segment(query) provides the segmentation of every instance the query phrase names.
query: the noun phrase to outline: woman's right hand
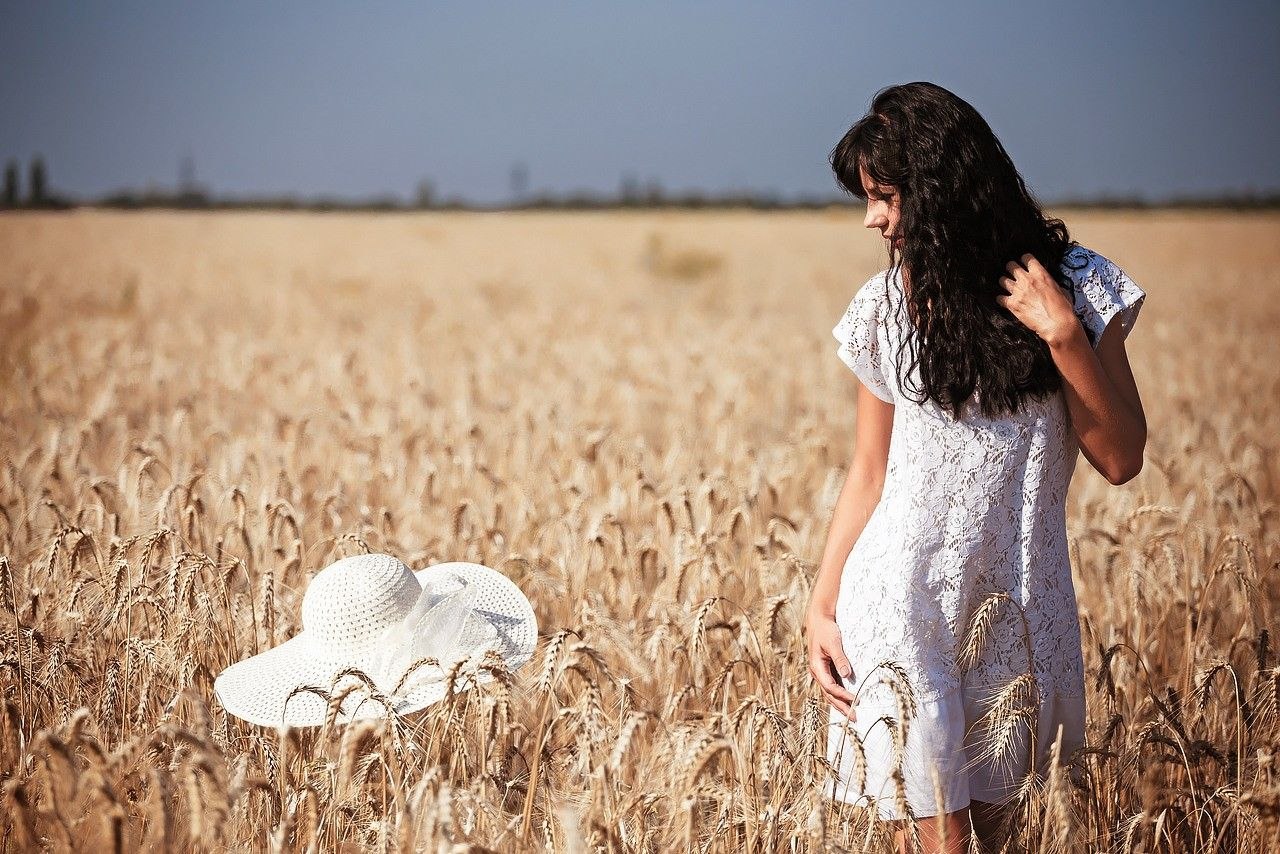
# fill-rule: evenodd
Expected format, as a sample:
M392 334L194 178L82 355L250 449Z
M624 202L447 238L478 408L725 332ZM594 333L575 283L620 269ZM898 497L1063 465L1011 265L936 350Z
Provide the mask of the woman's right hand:
M819 685L830 703L851 721L857 721L852 706L855 698L844 685L852 684L854 675L850 664L844 653L841 634L833 616L811 610L806 617L806 634L808 639L809 669L811 675Z

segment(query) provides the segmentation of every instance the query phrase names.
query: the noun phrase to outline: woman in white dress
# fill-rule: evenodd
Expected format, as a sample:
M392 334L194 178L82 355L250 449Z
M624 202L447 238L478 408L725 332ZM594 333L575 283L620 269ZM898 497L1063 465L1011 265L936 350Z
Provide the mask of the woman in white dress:
M1123 344L1146 294L1113 262L1070 240L1065 224L1044 214L990 128L971 105L937 85L914 83L884 89L832 151L831 162L840 186L867 202L866 224L886 239L891 266L859 288L836 327L837 353L859 378L854 454L833 515L806 620L810 671L831 705L826 754L837 772L827 791L831 798L873 806L886 821L915 818L926 851L967 851L971 832L991 845L1020 786L1046 775L1054 744L1063 763L1084 740L1084 678L1078 615L1067 546L1064 499L1079 451L1112 484L1126 483L1141 469L1147 424ZM898 844L906 851L906 827L898 824Z

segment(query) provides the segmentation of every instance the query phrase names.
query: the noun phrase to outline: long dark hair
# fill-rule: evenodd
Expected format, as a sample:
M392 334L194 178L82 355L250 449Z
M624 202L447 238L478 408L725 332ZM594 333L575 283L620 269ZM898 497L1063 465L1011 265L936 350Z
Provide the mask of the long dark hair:
M1061 380L1046 343L994 299L1005 292L998 284L1007 263L1031 252L1073 298L1073 285L1059 269L1072 242L1063 221L1046 216L988 124L971 105L942 87L925 81L887 87L875 95L869 111L846 132L829 156L839 186L859 198L866 199L859 172L860 165L875 182L896 188L901 206L897 232L904 237L901 256L890 246L891 274L905 270L912 326L919 334L919 347L912 346L912 367L918 366L924 399L932 399L959 420L965 403L977 388L981 413L993 419L1019 410L1027 397L1042 397L1061 389Z

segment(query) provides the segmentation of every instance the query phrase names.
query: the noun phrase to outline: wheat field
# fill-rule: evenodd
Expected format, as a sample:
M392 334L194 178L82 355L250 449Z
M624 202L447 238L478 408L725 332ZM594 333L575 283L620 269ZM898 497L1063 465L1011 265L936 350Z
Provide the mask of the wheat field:
M81 211L0 216L0 580L2 849L70 851L889 851L887 829L869 810L824 799L826 707L807 673L801 617L854 439L856 386L829 332L855 290L885 262L859 211L327 214ZM1280 217L1273 213L1060 211L1077 239L1119 263L1149 294L1128 347L1151 431L1139 477L1114 488L1080 458L1069 501L1069 528L1088 670L1088 748L1069 759L1078 779L1057 772L1023 790L1009 851L1265 852L1280 848L1280 670L1274 626L1280 597ZM536 607L542 637L529 665L409 718L311 730L267 731L226 715L211 687L222 667L292 636L308 578L336 558L366 550L391 553L415 567L452 559L485 562L516 580Z

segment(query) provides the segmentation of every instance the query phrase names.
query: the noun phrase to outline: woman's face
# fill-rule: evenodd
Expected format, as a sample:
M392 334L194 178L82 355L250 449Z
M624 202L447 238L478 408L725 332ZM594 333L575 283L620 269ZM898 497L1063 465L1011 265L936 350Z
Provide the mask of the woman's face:
M864 226L871 229L879 230L882 236L896 248L900 250L903 244L903 237L898 231L900 216L900 196L895 187L877 184L860 165L859 172L863 188L867 198L867 209Z

